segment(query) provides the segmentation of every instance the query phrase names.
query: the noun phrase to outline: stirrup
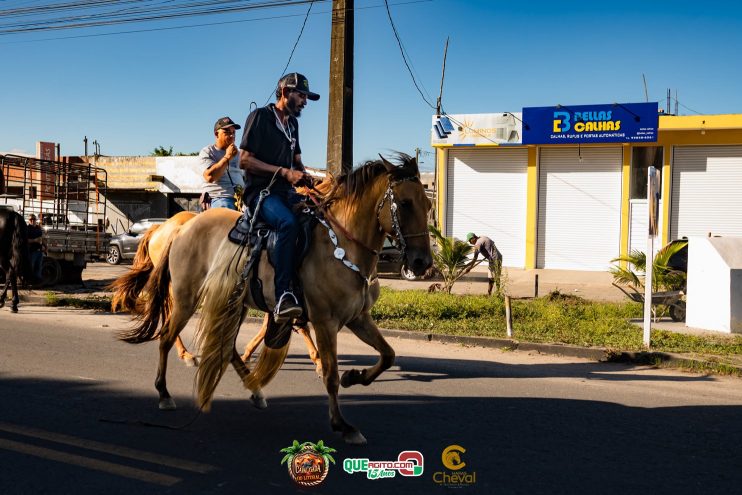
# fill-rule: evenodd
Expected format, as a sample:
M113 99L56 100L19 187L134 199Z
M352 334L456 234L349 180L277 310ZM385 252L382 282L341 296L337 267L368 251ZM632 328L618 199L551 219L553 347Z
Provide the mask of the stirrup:
M290 291L285 291L281 296L274 309L274 319L276 323L284 323L289 320L300 317L303 313L303 311L295 295ZM286 299L288 295L293 300L293 304L290 299ZM286 301L286 307L284 307L284 301Z

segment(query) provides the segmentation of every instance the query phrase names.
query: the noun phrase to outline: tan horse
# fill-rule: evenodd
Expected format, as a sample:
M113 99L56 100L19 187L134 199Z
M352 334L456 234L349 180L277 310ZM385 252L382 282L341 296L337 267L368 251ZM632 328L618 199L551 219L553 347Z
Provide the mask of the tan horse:
M379 286L372 281L384 237L390 234L400 240L407 265L415 274L422 275L432 262L427 227L427 214L431 205L424 192L415 160L403 154L401 166L396 166L384 160L369 163L338 179L336 186L325 200L323 211L332 224L337 236L334 240L322 224L315 227L310 249L298 272L303 284L307 315L314 327L322 363L323 378L328 393L331 426L350 444L364 444L366 440L359 430L346 422L341 414L337 398L339 385L369 384L393 364L395 355L369 314ZM199 306L203 309L197 338L202 350L202 361L196 374L200 408L208 410L217 385L230 361L252 394L256 407L267 407L261 389L271 380L282 364L288 351L288 343L277 349L266 346L252 372L248 371L233 345L247 307L256 305L241 279L248 252L225 239L238 214L225 209L210 209L184 225L172 242L145 288L147 304L138 327L120 337L131 344L160 338L160 357L156 383L161 405L173 405L166 383L167 355L176 337ZM347 371L339 378L337 356L337 333L344 325L381 354L378 362L369 369ZM257 267L264 286L265 298L270 307L275 304L272 269L264 253ZM199 290L197 282L206 279Z
M170 218L164 223L160 225L155 225L148 229L141 240L132 264L131 270L114 281L109 287L113 292L111 305L113 313L119 310L138 313L138 298L155 266L159 264L162 254L167 246L171 236L177 235L181 226L196 217L197 213L182 211ZM295 326L295 331L302 335L307 346L310 358L315 365L317 373L321 376L321 364L316 347L313 341L308 326ZM242 359L248 364L253 353L262 342L268 327L269 320L267 314L260 330L246 346ZM198 366L198 360L187 349L178 335L175 342L179 358L189 366Z
M139 296L155 266L160 262L161 255L171 236L175 234L183 224L194 218L198 214L188 211L181 211L161 225L154 225L146 231L140 242L132 264L131 270L114 281L109 287L113 292L111 303L111 312L124 311L131 311L137 313L137 303ZM175 342L179 358L189 366L197 366L198 362L196 357L191 354L178 336Z

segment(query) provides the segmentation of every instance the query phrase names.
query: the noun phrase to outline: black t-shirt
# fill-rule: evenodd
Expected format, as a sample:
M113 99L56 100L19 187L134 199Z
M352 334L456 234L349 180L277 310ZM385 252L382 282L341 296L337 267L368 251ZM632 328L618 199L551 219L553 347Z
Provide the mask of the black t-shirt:
M27 230L27 237L29 241L35 239L42 238L43 234L43 230L38 226L28 225ZM29 251L33 252L41 250L41 243L29 243Z
M289 116L287 128L283 127L274 111L274 104L254 110L247 118L241 143L240 149L253 153L256 158L268 164L293 169L294 156L300 153L298 122L294 116ZM249 192L258 189L263 189L271 180L271 175L257 175L246 172L246 188ZM293 187L286 180L279 176L272 187L272 191L289 190Z

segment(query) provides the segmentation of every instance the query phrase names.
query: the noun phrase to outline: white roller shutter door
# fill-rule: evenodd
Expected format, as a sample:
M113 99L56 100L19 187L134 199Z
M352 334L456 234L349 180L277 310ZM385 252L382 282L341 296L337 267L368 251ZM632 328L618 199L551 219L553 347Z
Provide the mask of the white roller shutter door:
M620 147L600 148L570 148L543 148L540 152L539 195L537 246L537 267L541 268L603 271L610 267L610 260L619 255L620 241L621 175L622 151Z
M670 238L712 234L724 236L742 236L742 146L689 147L675 147L673 153L672 180L671 222Z
M468 232L474 232L491 238L503 255L503 266L523 268L525 264L525 242L527 195L527 149L479 149L450 149L448 155L446 234L463 240Z

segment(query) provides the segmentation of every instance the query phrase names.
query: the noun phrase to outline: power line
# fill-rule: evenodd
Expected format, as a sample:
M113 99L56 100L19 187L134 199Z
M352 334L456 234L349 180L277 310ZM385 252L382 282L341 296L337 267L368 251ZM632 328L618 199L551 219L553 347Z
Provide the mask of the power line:
M187 29L201 27L267 20L282 19L293 17L299 17L305 14L287 14L283 15L269 16L254 18L204 23L189 24L151 28L136 29L89 34L84 34L68 36L60 36L27 40L15 41L1 41L0 45L6 44L31 43L49 41L86 38L127 34L135 34L149 32L167 31L181 29ZM409 0L391 4L395 6L430 2L431 0ZM357 7L353 10L357 11L380 8L383 5L373 5L364 7ZM0 30L0 36L12 37L16 35L30 34L25 32L3 33ZM310 15L321 15L328 14L330 11L315 11ZM81 26L70 29L84 29L98 26ZM160 19L141 21L139 22L155 22L160 21ZM301 3L309 3L310 0L305 0L302 2L296 2L297 5ZM321 1L325 2L329 0L311 0L312 2ZM111 23L107 25L122 24L120 23ZM2 11L0 11L0 18L2 15Z
M197 16L235 13L261 9L287 7L327 0L273 0L245 5L246 0L204 0L192 2L183 2L175 0L165 5L160 3L112 11L89 11L91 7L98 8L103 0L92 0L92 2L80 2L72 4L58 4L70 9L73 5L77 10L72 15L48 18L48 10L56 10L53 5L41 12L41 17L22 22L13 22L0 24L0 35L10 35L14 34L97 27L123 24L169 20ZM113 5L117 7L143 2L149 3L149 0L115 0L105 4L109 7ZM6 11L0 11L0 17L6 17Z
M680 106L689 111L699 115L704 115L704 113L703 112L699 112L687 106L679 101L676 97L670 96L670 100L677 103ZM667 99L667 95L666 95L656 101L666 101Z
M424 102L432 109L437 109L434 105L429 102L423 94L417 82L408 62L403 45L393 20L390 12L388 0L384 0L385 5L389 20L398 45L399 46L403 61L412 79L414 85Z
M282 77L285 73L292 59L294 53L296 49L301 38L312 8L314 3L314 0L310 4L306 14L298 36L293 46L286 64L281 72L281 75L278 77ZM272 95L269 95L264 105L267 105L270 100Z

